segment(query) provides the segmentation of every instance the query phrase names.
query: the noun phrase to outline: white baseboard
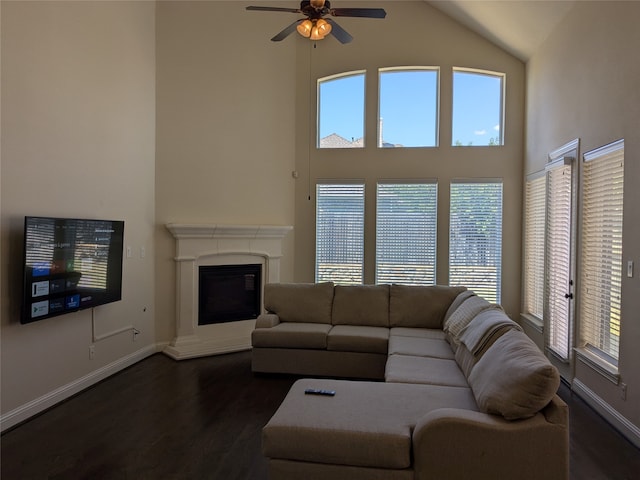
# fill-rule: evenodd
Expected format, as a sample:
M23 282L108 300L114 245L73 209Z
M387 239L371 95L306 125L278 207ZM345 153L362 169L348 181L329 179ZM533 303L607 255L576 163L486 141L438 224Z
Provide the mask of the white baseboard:
M575 379L572 382L572 390L577 394L588 404L602 416L615 428L632 443L640 449L640 428L628 420L579 380Z
M117 360L84 376L8 412L0 417L0 430L3 431L16 425L45 410L110 376L140 361L149 356L161 351L165 344L159 345L153 344Z

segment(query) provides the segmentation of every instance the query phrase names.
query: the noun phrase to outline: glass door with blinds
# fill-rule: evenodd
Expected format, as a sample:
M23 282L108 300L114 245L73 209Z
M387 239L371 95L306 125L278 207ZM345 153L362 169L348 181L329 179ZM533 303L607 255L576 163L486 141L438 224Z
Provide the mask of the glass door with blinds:
M577 140L550 154L550 160L546 167L546 192L545 251L544 306L545 348L550 358L559 369L562 375L569 380L572 376L571 365L574 325L575 232L575 195L576 187L574 175L574 167L577 154Z

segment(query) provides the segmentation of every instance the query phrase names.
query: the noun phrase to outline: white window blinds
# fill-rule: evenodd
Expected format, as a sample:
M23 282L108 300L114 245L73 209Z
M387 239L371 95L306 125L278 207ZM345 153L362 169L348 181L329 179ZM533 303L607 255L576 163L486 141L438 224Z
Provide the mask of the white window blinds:
M542 173L535 175L526 181L525 192L525 229L524 252L524 313L537 317L539 321L543 319L544 292L544 256L545 234L545 205L546 179Z
M570 345L570 297L571 265L571 231L572 199L572 158L562 156L560 159L547 166L547 181L545 269L546 273L545 290L546 304L547 337L546 342L549 349L561 359L566 361L569 357Z
M332 281L338 284L363 284L364 240L364 184L345 184L318 184L316 194L316 282Z
M390 283L424 285L435 285L437 214L437 182L431 181L418 183L391 183L379 182L377 188L376 237L376 283Z
M609 363L617 366L621 320L622 244L623 216L624 143L622 140L612 144L584 154L583 169L583 199L581 228L580 293L580 347L585 347Z
M501 291L502 216L502 180L489 181L453 181L450 190L450 225L449 248L449 285L464 285L491 303L500 303Z

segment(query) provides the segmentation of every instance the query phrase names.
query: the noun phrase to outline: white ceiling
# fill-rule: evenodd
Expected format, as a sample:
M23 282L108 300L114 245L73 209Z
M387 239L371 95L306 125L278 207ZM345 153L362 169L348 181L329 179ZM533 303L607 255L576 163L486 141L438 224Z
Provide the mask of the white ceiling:
M526 62L565 16L578 0L441 0L425 0L434 7Z

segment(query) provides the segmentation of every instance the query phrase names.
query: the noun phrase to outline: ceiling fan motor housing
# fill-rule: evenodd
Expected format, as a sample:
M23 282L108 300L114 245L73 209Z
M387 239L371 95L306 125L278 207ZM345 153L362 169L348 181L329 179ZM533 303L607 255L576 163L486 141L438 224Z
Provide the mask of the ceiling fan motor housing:
M330 0L312 0L314 1L307 0L303 0L300 5L300 9L303 14L307 16L311 19L318 19L330 13Z

